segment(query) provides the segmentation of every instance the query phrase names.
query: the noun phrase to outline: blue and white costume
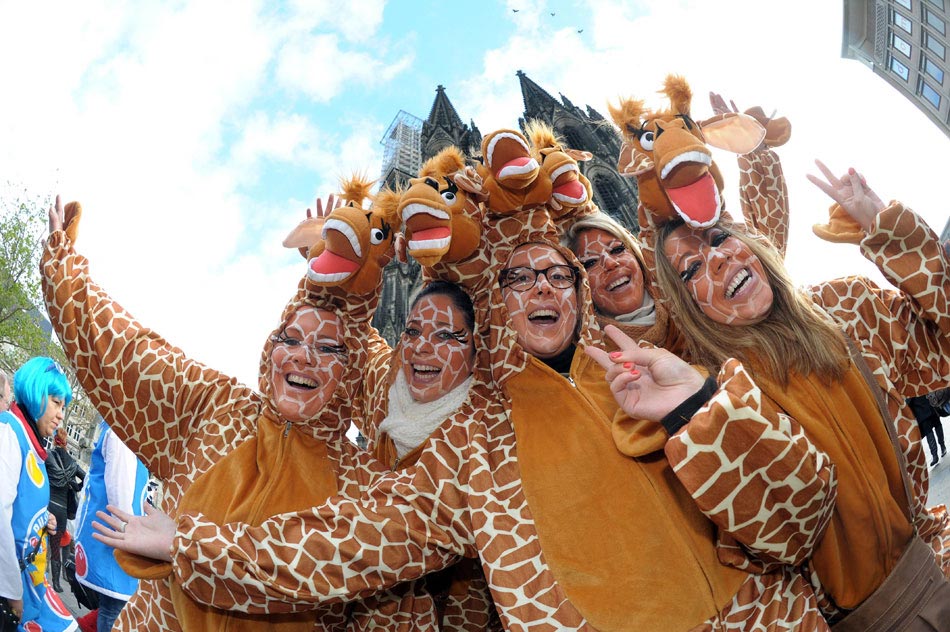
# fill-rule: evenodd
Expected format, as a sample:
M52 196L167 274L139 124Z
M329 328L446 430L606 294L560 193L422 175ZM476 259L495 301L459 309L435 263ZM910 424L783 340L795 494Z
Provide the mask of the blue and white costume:
M77 515L77 541L75 555L77 581L98 592L126 602L136 590L138 581L125 573L113 557L113 548L93 538L92 522L96 517L96 511L107 512L106 505L113 505L130 514L143 515L147 492L148 471L129 448L111 431L103 420L100 424L100 434L91 457L91 466L85 482L83 499Z
M25 629L24 624L34 622L45 632L64 632L78 629L78 625L58 596L47 584L45 578L47 555L46 530L50 492L45 463L46 452L20 415L20 411L15 406L8 412L0 413L0 596L24 601L20 629ZM36 550L36 556L20 571L20 561L28 558Z

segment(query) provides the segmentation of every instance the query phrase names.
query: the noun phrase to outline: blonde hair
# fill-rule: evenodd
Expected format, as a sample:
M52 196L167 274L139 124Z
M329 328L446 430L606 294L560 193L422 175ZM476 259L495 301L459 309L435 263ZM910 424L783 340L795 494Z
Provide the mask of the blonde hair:
M828 382L841 379L847 367L848 355L842 333L812 301L795 287L785 268L782 258L772 245L763 239L748 235L737 225L727 227L727 232L745 244L761 262L773 293L773 305L765 319L752 325L723 325L712 320L704 314L666 255L665 244L670 235L683 222L669 222L657 231L656 254L657 282L670 307L672 317L686 339L689 360L716 371L727 358L736 358L745 362L751 361L766 370L770 376L787 384L792 370L802 374L816 373Z

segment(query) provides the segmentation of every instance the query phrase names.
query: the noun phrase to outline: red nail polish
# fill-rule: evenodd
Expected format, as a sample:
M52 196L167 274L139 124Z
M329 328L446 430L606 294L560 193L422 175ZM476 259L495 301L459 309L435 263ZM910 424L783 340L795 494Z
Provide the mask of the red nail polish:
M638 375L639 375L639 371L636 369L631 369L630 372L630 374L635 376Z
M626 369L632 369L633 365L631 362L624 362L622 366Z
M622 355L620 351L614 351L609 354L609 357L613 359L617 359L618 358Z

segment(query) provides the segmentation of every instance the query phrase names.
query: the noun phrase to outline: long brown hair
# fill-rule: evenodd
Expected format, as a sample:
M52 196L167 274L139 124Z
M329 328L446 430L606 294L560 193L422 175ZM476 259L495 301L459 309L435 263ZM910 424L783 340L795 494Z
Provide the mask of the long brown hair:
M765 319L753 325L723 325L712 320L703 313L665 253L665 244L670 235L683 222L670 222L657 231L656 255L657 279L661 292L670 305L672 316L687 341L689 360L716 371L726 359L733 358L762 367L771 376L787 384L791 370L803 374L816 373L823 379L829 381L840 379L846 370L848 357L842 333L818 307L793 284L780 255L766 239L745 234L740 226L722 222L722 228L745 244L758 258L762 264L773 293L773 305Z

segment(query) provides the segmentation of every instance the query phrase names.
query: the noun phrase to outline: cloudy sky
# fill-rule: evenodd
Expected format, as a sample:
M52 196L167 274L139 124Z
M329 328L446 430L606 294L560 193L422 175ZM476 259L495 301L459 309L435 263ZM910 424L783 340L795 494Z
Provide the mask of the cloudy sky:
M360 0L280 3L249 0L156 2L89 0L85 2L0 2L0 59L4 59L0 111L0 179L43 199L58 193L85 206L78 249L88 256L100 283L138 318L201 361L256 386L259 350L303 271L301 257L279 244L316 198L334 190L339 177L358 170L377 175L381 165L381 135L400 109L425 119L441 83L464 120L474 120L482 132L515 125L523 110L516 73L520 69L545 89L606 113L606 103L623 95L653 99L666 73L680 73L692 83L696 118L711 114L705 94L716 89L743 108L757 104L791 119L794 137L781 151L791 192L792 220L788 266L802 284L851 273L876 274L852 247L823 244L811 235L810 226L825 215L828 201L805 178L817 156L839 173L854 165L884 199L899 198L916 209L939 231L949 217L944 193L949 142L926 118L861 63L841 59L842 3L830 0L608 1L457 2ZM717 154L729 187L736 183L732 156Z

